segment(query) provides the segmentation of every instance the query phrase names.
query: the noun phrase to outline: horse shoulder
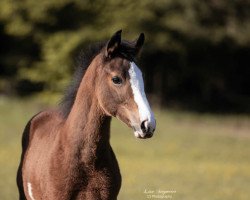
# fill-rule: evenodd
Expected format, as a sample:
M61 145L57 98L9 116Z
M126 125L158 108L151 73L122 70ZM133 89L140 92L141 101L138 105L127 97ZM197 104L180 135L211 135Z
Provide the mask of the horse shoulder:
M41 138L48 137L52 134L56 132L56 131L62 122L63 120L59 113L57 111L53 110L47 110L49 111L45 111L41 112L34 117L33 118L31 121L29 135L30 141L31 141L33 137L37 137Z
M23 144L25 144L23 150L23 154L20 169L19 176L20 182L20 189L23 195L23 188L25 188L25 194L28 195L31 193L31 187L33 196L34 194L34 199L36 199L42 195L42 191L46 186L49 172L49 168L47 167L51 152L52 145L57 134L56 133L58 129L63 120L59 113L53 110L47 110L39 113L32 118L27 125L24 132L23 139ZM43 180L43 184L41 184L36 180Z

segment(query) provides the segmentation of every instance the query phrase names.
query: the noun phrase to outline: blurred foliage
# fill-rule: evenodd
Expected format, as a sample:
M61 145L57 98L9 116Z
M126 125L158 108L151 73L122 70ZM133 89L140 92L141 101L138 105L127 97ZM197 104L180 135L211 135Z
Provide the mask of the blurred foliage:
M221 111L226 110L244 112L250 112L250 80L249 60L250 54L250 2L246 0L235 0L231 1L219 0L200 1L196 0L139 0L135 1L131 0L46 0L38 2L34 0L0 0L0 93L10 94L27 95L37 92L44 91L55 94L61 93L69 81L75 65L75 59L82 48L94 42L108 39L116 30L123 29L126 38L133 39L138 36L140 32L145 32L147 41L144 48L141 65L144 69L147 90L151 95L153 100L162 105L168 104L172 106L179 106L201 110L205 109Z

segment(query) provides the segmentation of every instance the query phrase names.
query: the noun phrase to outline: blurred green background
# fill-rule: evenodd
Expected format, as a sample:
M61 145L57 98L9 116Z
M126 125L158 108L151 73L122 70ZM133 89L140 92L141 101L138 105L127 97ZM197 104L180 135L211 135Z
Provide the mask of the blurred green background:
M147 200L144 190L157 192L159 190L166 191L173 190L177 192L170 198L160 198L162 199L185 200L236 200L248 200L250 195L249 187L250 183L250 137L249 133L250 127L250 117L242 115L227 115L201 114L177 111L178 112L154 108L157 121L157 129L155 135L151 139L145 140L140 140L135 138L131 129L127 128L123 123L114 119L112 122L111 139L111 143L119 162L123 181L118 200ZM1 168L0 173L0 200L7 200L17 199L17 188L15 182L15 178L21 150L21 134L25 125L32 115L43 109L48 105L41 104L39 99L34 100L6 99L0 98L0 164Z
M249 79L250 75L249 63L250 51L250 2L245 0L210 0L206 1L192 0L109 0L105 1L95 0L44 0L40 2L33 0L1 0L0 5L0 94L25 96L35 93L43 92L44 96L59 95L66 86L74 70L75 58L79 55L79 51L91 43L109 39L112 34L119 29L123 29L123 37L130 40L137 38L140 32L144 32L146 36L146 42L142 56L141 65L145 74L146 88L148 93L157 104L200 111L207 111L222 112L226 111L243 112L250 112L250 83Z
M142 31L147 36L139 65L144 73L146 91L156 113L157 129L155 136L149 140L143 141L134 139L132 131L113 119L112 128L112 145L119 161L124 182L118 199L147 199L144 190L176 190L171 199L214 199L248 199L250 195L249 189L250 181L250 79L250 0L209 0L205 1L193 0L105 0L44 0L39 2L34 0L0 0L0 167L0 199L17 199L17 189L15 185L15 175L20 156L22 131L28 120L37 112L57 104L69 82L77 64L77 58L81 50L86 48L89 44L108 39L116 30L123 29L123 39L134 40Z

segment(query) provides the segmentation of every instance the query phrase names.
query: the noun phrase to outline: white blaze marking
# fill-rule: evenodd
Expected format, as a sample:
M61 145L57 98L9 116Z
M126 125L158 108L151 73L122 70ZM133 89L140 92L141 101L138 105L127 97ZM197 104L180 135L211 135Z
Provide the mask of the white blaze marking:
M151 130L154 129L155 129L155 120L153 112L151 110L145 94L144 88L144 84L141 71L140 70L134 62L131 62L130 65L129 73L130 77L130 82L134 96L134 99L138 107L139 114L140 118L141 123L142 122L145 120L147 120L146 124L145 125L148 129L148 126Z
M28 189L28 193L31 199L31 200L35 200L32 193L32 187L30 182L27 183Z

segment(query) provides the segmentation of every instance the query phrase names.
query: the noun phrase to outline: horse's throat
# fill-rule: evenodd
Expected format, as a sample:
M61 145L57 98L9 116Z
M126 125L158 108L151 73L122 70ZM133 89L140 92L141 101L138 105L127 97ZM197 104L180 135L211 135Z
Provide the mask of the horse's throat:
M87 125L88 127L82 134L82 139L78 146L79 149L81 153L80 155L81 159L82 162L88 164L92 164L96 165L99 161L102 158L106 155L110 153L110 145L109 141L110 135L110 124L111 118L107 117L103 119L102 118L101 123L96 124L92 124L92 123Z
M74 104L66 122L67 130L67 140L71 143L69 147L73 155L83 163L90 165L91 163L94 164L103 154L107 154L110 149L109 138L110 140L110 129L111 117L107 116L102 110L99 105L97 99L90 95L87 91L85 95L78 94Z

